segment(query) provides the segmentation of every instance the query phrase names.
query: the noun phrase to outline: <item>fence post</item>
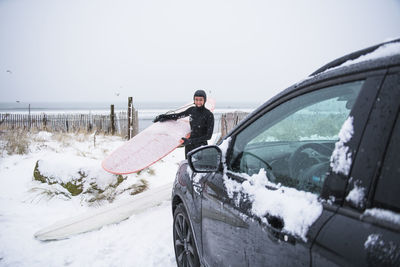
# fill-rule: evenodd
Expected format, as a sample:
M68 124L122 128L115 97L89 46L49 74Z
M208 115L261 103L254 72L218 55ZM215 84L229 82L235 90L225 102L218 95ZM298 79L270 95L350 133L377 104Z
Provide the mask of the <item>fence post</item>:
M28 128L29 126L28 131L32 130L31 129L31 106L29 103L29 109L28 124Z
M68 134L69 130L69 126L68 115L65 116L65 121L66 131Z
M6 118L10 115L8 114L2 114L1 116L0 125L6 121ZM7 124L6 122L5 126Z
M111 134L114 135L115 133L115 117L114 110L114 106L112 103L111 108L110 120L111 122Z
M47 131L47 119L46 114L43 114L43 126L45 131Z
M128 97L128 115L127 113L128 117L128 132L127 139L130 140L132 136L132 97Z
M132 107L132 137L137 135L138 133L138 111L136 110L135 109L133 105Z

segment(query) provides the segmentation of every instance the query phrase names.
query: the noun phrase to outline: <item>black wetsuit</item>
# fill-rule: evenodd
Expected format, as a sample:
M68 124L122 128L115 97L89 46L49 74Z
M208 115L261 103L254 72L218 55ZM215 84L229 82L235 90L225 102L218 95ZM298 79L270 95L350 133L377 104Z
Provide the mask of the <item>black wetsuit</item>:
M166 119L171 119L176 120L185 117L189 116L191 131L190 137L188 140L188 144L185 144L185 155L187 158L187 153L192 150L199 147L207 144L207 140L211 139L213 133L214 125L214 118L213 113L203 106L201 107L191 107L184 111L179 113L173 114L164 115Z

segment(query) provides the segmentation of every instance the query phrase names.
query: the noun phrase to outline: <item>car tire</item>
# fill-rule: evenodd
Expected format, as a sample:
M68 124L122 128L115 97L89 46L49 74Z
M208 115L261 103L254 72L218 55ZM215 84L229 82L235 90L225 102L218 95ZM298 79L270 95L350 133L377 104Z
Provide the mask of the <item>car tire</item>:
M193 232L191 226L188 216L183 204L179 204L175 210L173 220L173 233L174 247L177 266L181 267L185 266L196 267L200 266L199 258L198 256L196 244L194 238Z

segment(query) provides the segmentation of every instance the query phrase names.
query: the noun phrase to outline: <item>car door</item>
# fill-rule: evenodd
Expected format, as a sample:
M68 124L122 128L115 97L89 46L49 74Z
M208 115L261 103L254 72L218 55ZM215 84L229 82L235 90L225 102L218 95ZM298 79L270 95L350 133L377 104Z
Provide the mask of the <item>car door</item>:
M312 249L312 261L314 266L400 266L400 199L399 195L400 183L399 151L400 147L400 120L399 116L400 96L400 81L399 68L394 68L389 71L377 98L375 102L355 158L349 181L344 198L344 204L338 210L337 214L326 224L318 235Z
M205 264L212 266L306 266L311 264L310 251L311 245L320 228L329 220L336 211L335 200L323 204L319 199L327 174L331 172L331 155L339 138L339 133L343 124L355 115L360 115L359 123L365 123L367 115L354 110L367 106L376 98L373 94L379 88L382 74L378 73L370 79L365 75L347 77L302 89L277 100L255 114L220 145L225 154L224 170L213 174L206 180L202 198L202 239Z
M224 180L221 173L218 173L209 177L206 181L202 195L202 232L203 258L207 266L246 266L246 257L244 248L247 246L243 241L248 225L244 219L240 215L238 211L230 208L229 199L223 184Z

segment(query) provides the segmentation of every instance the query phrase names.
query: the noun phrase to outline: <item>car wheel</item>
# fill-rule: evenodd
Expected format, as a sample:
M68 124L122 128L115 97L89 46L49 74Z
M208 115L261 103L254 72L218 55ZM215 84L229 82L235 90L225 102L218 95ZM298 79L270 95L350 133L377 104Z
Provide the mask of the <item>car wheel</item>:
M176 209L174 213L173 228L173 234L175 254L176 260L179 267L187 266L194 267L200 266L199 259L195 242L192 230L188 216L183 204L179 204Z

